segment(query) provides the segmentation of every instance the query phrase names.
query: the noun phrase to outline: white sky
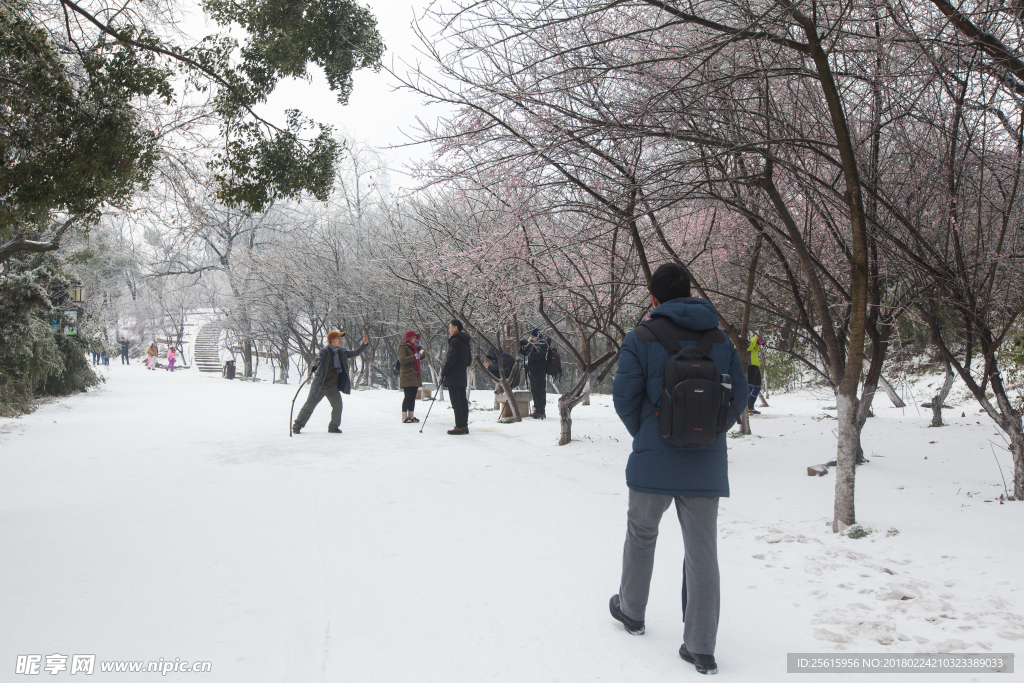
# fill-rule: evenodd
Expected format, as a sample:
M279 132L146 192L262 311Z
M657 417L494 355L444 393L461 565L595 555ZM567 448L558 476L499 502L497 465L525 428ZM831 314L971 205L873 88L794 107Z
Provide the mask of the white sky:
M415 119L434 120L445 110L437 106L427 107L420 96L397 90L398 82L384 70L378 73L366 70L357 71L354 75L354 90L346 107L339 105L318 68L311 82L289 80L281 82L261 112L266 112L271 120L283 121L283 110L294 108L318 122L333 125L337 131L354 138L359 142L378 148L389 161L392 190L410 187L412 180L402 171L409 162L429 155L429 147L425 145L392 149L386 148L407 143L418 127ZM360 3L371 8L376 18L387 49L383 60L385 65L399 73L405 73L403 62L414 64L422 59L416 49L419 42L412 28L413 19L421 17L431 0L364 0ZM220 30L212 21L205 29L210 33ZM197 26L196 36L204 29Z

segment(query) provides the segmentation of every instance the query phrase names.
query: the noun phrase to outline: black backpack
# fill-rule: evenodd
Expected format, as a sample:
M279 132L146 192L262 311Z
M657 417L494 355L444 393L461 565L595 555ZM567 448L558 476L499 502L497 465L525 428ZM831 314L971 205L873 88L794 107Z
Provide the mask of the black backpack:
M558 378L562 373L562 364L560 355L557 349L548 340L548 347L545 370L546 375Z
M659 421L661 436L673 445L684 447L704 447L712 445L719 434L727 431L730 407L736 411L738 421L739 416L728 375L722 375L709 353L721 333L717 328L701 332L696 347L681 348L673 333L681 329L664 318L642 323L670 353L665 365L664 383L660 396L660 409L647 397Z

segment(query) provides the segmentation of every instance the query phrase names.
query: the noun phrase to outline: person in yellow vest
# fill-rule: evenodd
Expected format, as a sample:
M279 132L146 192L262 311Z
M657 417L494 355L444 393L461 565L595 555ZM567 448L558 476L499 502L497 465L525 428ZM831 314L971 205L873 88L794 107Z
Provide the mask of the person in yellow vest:
M755 402L761 388L762 379L761 366L759 355L759 349L764 343L757 334L753 334L747 349L750 359L749 365L747 371L747 376L750 387L750 395L748 401L748 413L756 415L761 413L755 407Z

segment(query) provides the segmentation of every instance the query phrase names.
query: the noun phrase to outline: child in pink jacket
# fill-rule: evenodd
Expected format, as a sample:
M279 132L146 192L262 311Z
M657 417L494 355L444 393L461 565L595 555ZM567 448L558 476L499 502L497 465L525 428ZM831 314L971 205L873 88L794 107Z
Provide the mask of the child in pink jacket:
M167 371L173 371L176 357L176 352L173 346L169 346L167 352Z

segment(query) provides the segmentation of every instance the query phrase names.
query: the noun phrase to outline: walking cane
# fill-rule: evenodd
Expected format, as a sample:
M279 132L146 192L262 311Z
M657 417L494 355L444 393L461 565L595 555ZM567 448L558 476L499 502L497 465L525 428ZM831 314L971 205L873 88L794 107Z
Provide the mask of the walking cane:
M429 419L429 415L434 403L436 403L439 393L442 387L443 377L439 383L430 407L428 407L428 412L425 417L421 426L420 433L422 433L428 419Z
M289 436L292 437L293 435L292 430L294 411L294 404L299 394L304 386L309 382L312 377L312 372L300 385L291 403L290 419L289 424Z

